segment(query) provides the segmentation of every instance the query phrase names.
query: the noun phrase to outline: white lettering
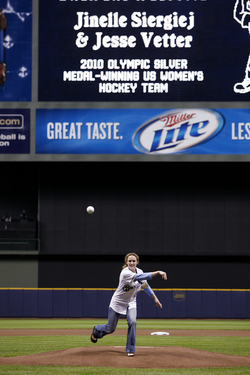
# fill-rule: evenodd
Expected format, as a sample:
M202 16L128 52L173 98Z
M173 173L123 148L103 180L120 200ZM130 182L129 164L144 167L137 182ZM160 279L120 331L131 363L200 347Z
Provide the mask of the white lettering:
M102 123L94 122L88 122L86 123L87 129L87 138L90 140L102 140L106 139L111 140L111 139L116 140L122 139L123 137L118 135L119 131L118 127L119 127L120 123L118 122L100 122Z
M237 124L233 123L231 125L231 139L234 140L250 140L250 123L245 123L241 122Z
M121 93L119 94L128 93L135 93L137 87L137 83L100 83L99 86L99 93Z
M82 122L78 122L74 123L75 122L68 123L70 122L66 122L60 123L62 122L58 122L52 123L54 122L49 122L47 125L47 139L51 140L54 139L81 139L81 128L83 124Z
M189 13L189 17L182 15L179 16L177 12L167 15L159 15L155 16L153 15L149 15L145 12L133 12L131 15L131 26L134 28L162 28L165 30L171 30L174 28L185 28L190 31L194 26L194 13L192 12Z
M119 48L117 47L124 48L128 47L133 49L136 45L136 37L132 35L130 36L122 35L120 36L116 35L112 35L111 37L107 35L103 35L103 33L101 32L97 32L95 33L96 37L96 43L92 48L94 51L99 50L102 46L105 48Z
M143 93L167 93L168 91L168 83L142 83Z
M119 12L110 12L106 15L101 15L100 17L96 15L91 15L90 16L88 12L77 12L77 23L78 24L74 25L74 30L79 30L82 28L99 28L97 27L106 28L115 28L119 27L124 28L127 26L127 17L123 15L119 16Z
M191 42L193 41L193 37L190 35L185 36L185 37L181 35L177 36L173 32L171 35L167 34L167 33L162 36L158 35L154 36L154 32L141 32L140 34L142 38L145 48L149 48L152 40L154 47L159 48L163 47L166 48L177 48L175 47L182 48L191 48Z

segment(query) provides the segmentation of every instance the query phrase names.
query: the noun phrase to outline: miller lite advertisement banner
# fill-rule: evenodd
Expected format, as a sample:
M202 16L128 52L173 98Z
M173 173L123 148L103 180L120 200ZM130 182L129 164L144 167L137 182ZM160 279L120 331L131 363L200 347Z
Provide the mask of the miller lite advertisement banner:
M80 0L41 0L39 4L39 81L38 96L40 101L250 101L250 36L250 0L244 0Z
M180 109L175 109L55 109L38 109L36 117L36 154L149 154L153 155L182 154L245 155L250 154L250 109Z
M0 0L0 101L31 101L32 54L32 0Z

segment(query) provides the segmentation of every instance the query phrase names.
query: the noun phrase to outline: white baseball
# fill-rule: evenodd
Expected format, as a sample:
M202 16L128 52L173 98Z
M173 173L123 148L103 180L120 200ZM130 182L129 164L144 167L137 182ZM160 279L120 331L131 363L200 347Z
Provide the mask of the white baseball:
M89 214L95 213L94 212L95 210L93 206L88 206L86 210Z

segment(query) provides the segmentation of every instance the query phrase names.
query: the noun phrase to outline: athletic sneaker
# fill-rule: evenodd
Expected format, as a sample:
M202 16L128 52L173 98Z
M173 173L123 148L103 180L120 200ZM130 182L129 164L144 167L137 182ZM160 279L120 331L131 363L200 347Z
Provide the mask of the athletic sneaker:
M234 90L236 93L240 93L244 94L245 93L250 92L250 80L249 78L245 78L242 83L236 83L234 86Z
M91 341L94 343L98 342L97 341L97 339L94 335L94 331L95 327L94 326L91 336Z
M133 353L127 353L128 358L129 357L132 357L136 355Z

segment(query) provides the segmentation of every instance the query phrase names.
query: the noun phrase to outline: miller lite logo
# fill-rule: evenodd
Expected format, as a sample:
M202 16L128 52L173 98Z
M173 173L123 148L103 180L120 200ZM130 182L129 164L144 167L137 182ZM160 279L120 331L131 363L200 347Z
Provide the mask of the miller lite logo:
M132 139L133 145L137 150L143 153L154 154L170 154L182 152L207 141L214 137L220 132L224 125L224 119L218 112L208 109L176 109L167 112L164 114L142 125L134 134Z

